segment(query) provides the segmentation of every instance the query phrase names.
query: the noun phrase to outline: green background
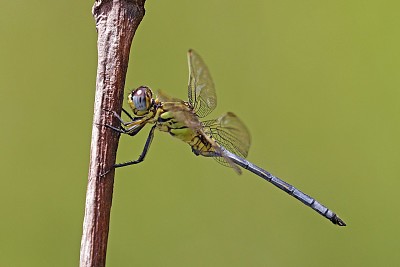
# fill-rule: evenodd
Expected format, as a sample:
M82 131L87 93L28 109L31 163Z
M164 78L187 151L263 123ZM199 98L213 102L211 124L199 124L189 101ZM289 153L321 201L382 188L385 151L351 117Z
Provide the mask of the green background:
M400 24L398 1L238 1L148 1L146 15L134 38L126 83L126 92L143 84L180 98L186 99L187 74L186 51L193 47L204 58L215 80L218 97L218 107L209 118L232 110L246 123L252 134L252 145L248 159L303 190L339 214L349 226L340 228L254 175L246 172L240 176L210 159L193 156L189 146L158 131L145 163L117 170L116 174L107 259L107 266L396 266L399 261L400 216L398 211L400 178L399 106ZM92 1L3 1L0 19L0 109L2 120L0 144L0 165L1 175L0 266L78 266L88 168L97 58L95 25L91 13ZM148 129L133 138L122 136L118 153L118 162L136 158L142 149Z

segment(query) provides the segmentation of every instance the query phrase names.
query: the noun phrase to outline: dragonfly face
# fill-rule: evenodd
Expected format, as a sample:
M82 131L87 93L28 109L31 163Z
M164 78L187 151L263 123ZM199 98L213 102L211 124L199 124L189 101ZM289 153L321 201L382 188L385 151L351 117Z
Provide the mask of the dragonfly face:
M151 89L146 86L140 86L140 87L130 93L128 97L128 102L133 112L136 116L143 116L147 114L153 105L154 103L153 95Z

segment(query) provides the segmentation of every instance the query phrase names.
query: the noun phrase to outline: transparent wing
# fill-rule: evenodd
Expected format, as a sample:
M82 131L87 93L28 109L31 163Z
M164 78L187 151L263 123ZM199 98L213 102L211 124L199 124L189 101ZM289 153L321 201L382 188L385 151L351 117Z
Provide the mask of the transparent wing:
M214 84L208 69L204 62L198 54L194 50L189 50L188 53L189 77L188 86L188 94L189 102L194 108L194 112L201 118L205 117L214 110L217 104L217 99Z
M157 90L157 99L162 102L171 102L184 103L184 101L178 98L172 97L164 92L163 90Z
M188 103L178 99L172 98L158 90L157 99L161 101L164 108L173 114L174 119L174 123L180 123L192 129L199 134L200 134L212 145L214 152L222 156L213 156L213 158L223 165L231 167L239 174L241 173L240 168L234 164L230 158L228 158L221 148L221 145L233 153L246 158L250 143L250 136L247 129L241 121L232 113L228 113L218 119L201 122L198 117L193 111L192 106Z
M251 139L250 134L248 130L244 124L234 113L229 112L214 120L210 120L202 122L205 134L211 136L218 144L226 149L232 153L244 158L246 158L250 147ZM217 157L216 160L220 163L226 166L232 165L223 157Z
M175 122L179 122L197 131L202 128L202 125L195 113L192 110L187 103L182 100L175 98L171 97L163 92L160 89L157 93L157 98L162 102L164 107L170 112L173 113L174 119Z

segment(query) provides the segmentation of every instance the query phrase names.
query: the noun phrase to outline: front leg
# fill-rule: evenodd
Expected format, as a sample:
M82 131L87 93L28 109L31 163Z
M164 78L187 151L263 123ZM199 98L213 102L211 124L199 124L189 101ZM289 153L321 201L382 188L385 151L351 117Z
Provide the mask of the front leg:
M119 128L111 125L105 124L104 126L113 130L114 131L119 132L117 133L127 134L131 136L134 136L145 126L146 122L146 121L142 122L140 123L142 124L135 124L131 123L130 127L128 128L121 126Z
M122 111L133 121L137 118L133 118L131 114L123 108L122 107Z
M114 111L112 112L114 116L115 117L119 120L122 125L126 126L131 123L133 122L141 119L141 117L132 117L130 113L123 108L122 107L122 111L132 120L128 122L126 122Z
M114 111L112 112L114 116L115 117L119 120L120 124L121 124L119 128L111 125L104 125L107 127L119 133L126 134L133 136L137 134L145 125L147 123L148 119L143 117L137 117L133 118L125 109L122 109L124 113L126 113L132 120L133 121L126 122Z

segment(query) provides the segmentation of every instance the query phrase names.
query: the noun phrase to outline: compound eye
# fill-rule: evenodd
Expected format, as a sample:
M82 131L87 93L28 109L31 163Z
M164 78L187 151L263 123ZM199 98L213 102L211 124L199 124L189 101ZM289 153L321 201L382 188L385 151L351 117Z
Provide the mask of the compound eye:
M146 97L145 90L139 89L135 91L132 97L133 104L134 104L136 108L140 111L143 111L147 109L148 107L146 103Z
M152 104L152 93L151 89L145 86L141 86L132 92L129 96L129 103L135 115L144 115L150 108Z

